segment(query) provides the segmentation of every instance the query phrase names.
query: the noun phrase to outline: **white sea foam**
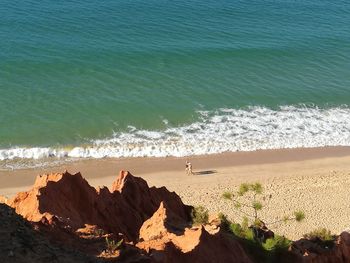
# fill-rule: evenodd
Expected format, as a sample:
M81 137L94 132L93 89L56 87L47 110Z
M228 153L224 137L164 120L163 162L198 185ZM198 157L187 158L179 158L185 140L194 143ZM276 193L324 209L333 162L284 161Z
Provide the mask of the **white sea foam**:
M137 157L147 157L184 156L219 153L229 151L251 151L261 149L273 149L307 147L338 146L350 146L350 107L344 107L322 109L315 107L306 107L284 106L276 110L263 107L253 107L246 109L222 109L215 111L201 111L199 121L179 127L169 127L163 131L141 130L130 126L127 132L116 132L108 139L91 141L90 146L68 149L40 148L13 148L0 150L0 160L11 160L20 158L29 159L40 159L49 157L70 158Z

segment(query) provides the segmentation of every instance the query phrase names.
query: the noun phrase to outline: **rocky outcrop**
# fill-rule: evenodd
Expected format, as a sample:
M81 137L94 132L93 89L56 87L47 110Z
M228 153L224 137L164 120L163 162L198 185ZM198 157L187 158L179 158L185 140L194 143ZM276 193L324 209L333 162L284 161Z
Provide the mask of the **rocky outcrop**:
M85 179L79 173L72 175L67 172L60 174L47 174L39 176L31 190L17 194L14 198L8 201L9 205L16 209L16 212L28 220L34 222L42 222L53 226L55 225L73 232L84 227L86 224L93 225L107 233L122 234L126 240L136 242L139 234L139 230L144 221L151 217L164 199L172 210L176 211L177 215L185 221L190 221L190 207L184 205L178 196L164 188L149 188L146 182L142 178L134 177L130 173L122 171L110 190L105 187L97 190L89 185Z
M247 251L253 253L245 241L233 236L218 218L212 218L208 224L196 226L192 225L190 216L192 207L184 205L179 197L165 188L149 187L143 179L133 176L128 172L122 171L110 189L106 187L96 189L90 186L80 173L72 174L68 172L38 176L32 189L26 192L18 193L13 199L0 198L0 207L0 262L7 262L140 262L154 263L161 262L171 263L176 262L188 263L199 262L203 263L218 262L261 262L259 256L250 257ZM289 251L273 255L277 262L350 262L350 233L344 232L329 246L322 245L316 240L302 239L293 243ZM274 236L267 228L257 229L258 236L265 239ZM120 240L120 246L115 245Z
M38 262L63 262L61 263L79 262L83 263L90 262L99 262L100 260L73 250L57 246L51 242L40 232L34 231L32 225L30 224L20 216L14 212L14 209L4 204L0 204L0 262L5 263L21 262L25 263Z
M32 189L26 192L19 193L6 202L26 219L43 235L50 237L50 240L64 246L68 246L86 254L94 256L95 260L122 262L251 262L240 245L237 241L227 237L218 231L218 226L213 226L217 231L210 232L212 228L207 226L208 232L203 226L191 227L190 213L192 208L183 204L180 198L174 193L168 191L165 187L159 188L149 187L143 179L133 176L129 173L122 171L110 189L105 187L97 189L90 186L80 173L74 174L65 173L59 174L46 174L38 177ZM112 254L106 250L106 236L110 240L123 240L121 247L117 250L112 249Z
M350 233L344 232L339 235L334 242L327 242L327 244L320 240L316 238L311 240L309 239L303 239L293 242L293 245L291 247L291 251L299 256L300 262L311 263L350 263Z
M139 233L140 240L148 241L158 239L156 238L161 238L169 234L178 235L183 235L185 227L189 225L187 221L185 221L180 217L169 209L165 202L161 202L161 203L158 209L151 218L144 222L140 230L140 235Z
M211 234L203 227L191 228L190 207L183 204L180 198L174 193L168 191L165 187L159 188L149 187L143 179L133 176L129 173L122 171L112 186L110 191L107 187L96 189L90 186L80 173L74 174L65 173L59 174L47 174L39 176L31 190L17 194L13 199L7 201L16 211L35 226L41 233L51 237L54 241L77 249L88 254L98 256L96 260L106 259L118 262L176 262L180 261L211 262L251 262L237 241L227 239L220 233ZM112 256L103 251L106 236L113 240L124 240L122 249L116 251Z
M140 241L137 245L140 249L145 250L152 258L155 262L232 262L252 262L246 254L238 242L230 237L220 232L216 231L212 234L207 231L204 226L191 227L167 207L166 203L162 202L159 208L150 219L143 224L140 230Z

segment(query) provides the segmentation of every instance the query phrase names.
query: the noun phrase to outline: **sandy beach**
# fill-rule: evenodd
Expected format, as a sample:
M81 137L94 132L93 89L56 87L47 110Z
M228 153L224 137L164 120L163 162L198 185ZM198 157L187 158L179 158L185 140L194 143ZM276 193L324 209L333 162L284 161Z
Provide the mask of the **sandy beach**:
M84 160L48 168L7 171L0 171L0 195L11 197L17 192L26 190L32 185L37 175L50 172L60 172L67 170L72 173L80 171L85 178L94 186L110 186L120 170L129 170L133 175L145 178L149 185L160 186L165 186L170 190L177 192L185 203L197 206L202 205L208 208L212 213L221 212L228 215L230 219L237 222L241 221L242 214L236 210L230 202L222 199L221 194L225 191L235 191L241 182L261 182L265 190L266 195L273 195L268 206L264 208L261 217L267 222L272 222L299 209L305 212L307 218L301 223L294 222L274 224L269 227L277 233L292 239L300 238L304 233L321 226L329 229L335 234L339 234L342 230L349 229L350 207L349 199L350 179L350 147L328 147L322 148L274 150L268 150L252 152L227 153L214 155L200 156L195 156L188 159L192 162L195 174L191 176L186 176L184 169L186 158L148 158Z

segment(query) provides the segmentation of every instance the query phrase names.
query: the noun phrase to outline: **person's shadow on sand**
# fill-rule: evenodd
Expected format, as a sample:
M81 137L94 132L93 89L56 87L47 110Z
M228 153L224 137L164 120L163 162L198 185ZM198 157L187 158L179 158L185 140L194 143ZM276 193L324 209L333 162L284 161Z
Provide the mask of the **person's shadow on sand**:
M215 170L206 170L204 171L193 172L194 175L208 175L213 174L218 172Z

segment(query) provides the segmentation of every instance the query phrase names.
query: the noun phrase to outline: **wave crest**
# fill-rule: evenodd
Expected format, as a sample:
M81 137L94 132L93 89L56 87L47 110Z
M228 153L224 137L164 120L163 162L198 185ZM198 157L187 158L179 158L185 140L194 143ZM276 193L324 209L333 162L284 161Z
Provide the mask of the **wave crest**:
M42 148L38 147L30 148L22 148L0 149L0 160L27 159L38 159L51 157L62 158L82 158L125 157L156 157L197 155L239 151L252 151L262 149L270 149L329 146L350 146L350 107L340 107L325 109L314 107L281 106L279 109L275 110L264 107L252 107L245 109L221 109L214 111L203 111L199 112L200 117L198 121L181 127L169 127L161 131L141 130L131 126L127 132L116 132L109 138L102 140L92 140L89 146L80 146L69 149L61 148Z

